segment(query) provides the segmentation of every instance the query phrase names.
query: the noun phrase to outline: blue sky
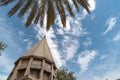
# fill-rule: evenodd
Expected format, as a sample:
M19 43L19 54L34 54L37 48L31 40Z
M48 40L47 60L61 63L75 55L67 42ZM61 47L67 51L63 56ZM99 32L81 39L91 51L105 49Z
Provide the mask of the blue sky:
M114 80L118 78L120 78L120 29L120 4L119 6L120 1L119 0L113 1L115 0L89 0L91 13L87 15L86 11L82 10L80 11L82 12L77 12L75 11L76 16L73 18L68 15L67 18L67 28L65 29L62 28L62 24L59 20L59 16L56 17L56 19L55 23L48 33L42 28L38 25L37 26L33 25L30 26L30 28L25 28L24 25L27 15L25 17L21 18L20 19L15 16L14 16L10 18L7 16L8 9L9 10L13 4L6 7L0 7L0 41L2 41L8 45L8 47L2 52L2 56L0 56L0 80L6 80L7 75L8 76L14 65L14 62L27 51L32 47L46 34L48 43L55 61L56 65L59 67L70 70L74 72L75 72L75 77L79 80L104 80L107 78L110 80Z

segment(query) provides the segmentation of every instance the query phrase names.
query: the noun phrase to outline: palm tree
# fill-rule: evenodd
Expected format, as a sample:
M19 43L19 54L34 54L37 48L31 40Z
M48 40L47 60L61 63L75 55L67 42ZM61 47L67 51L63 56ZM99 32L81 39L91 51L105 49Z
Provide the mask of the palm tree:
M1 55L1 51L2 51L8 46L6 44L1 41L0 42L0 57Z
M0 42L0 51L4 50L7 46L6 44L1 41Z
M50 28L54 23L56 15L55 16L57 10L60 16L61 20L61 21L64 27L66 27L66 10L64 9L67 9L70 15L74 17L73 9L71 8L69 0L17 0L17 1L16 5L8 12L9 17L10 17L16 13L17 11L18 13L17 12L19 18L20 17L24 16L25 13L29 13L29 15L25 24L26 27L29 27L32 22L35 24L36 24L40 23L41 25L42 27L43 25L43 23L44 19L46 13L47 15L47 23L46 30L49 30ZM78 12L79 10L79 5L80 5L87 10L88 14L90 12L89 9L89 5L87 1L88 0L72 0L73 4ZM16 1L16 0L0 0L0 5L3 6L4 6Z

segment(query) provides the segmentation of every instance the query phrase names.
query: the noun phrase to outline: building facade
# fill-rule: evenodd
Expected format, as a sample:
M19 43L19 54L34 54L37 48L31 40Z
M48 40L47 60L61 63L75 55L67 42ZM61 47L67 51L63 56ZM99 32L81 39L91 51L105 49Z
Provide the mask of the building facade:
M55 78L56 66L54 62L54 60L52 56L48 45L45 37L31 49L21 57L15 62L15 66L12 71L7 80L56 80Z

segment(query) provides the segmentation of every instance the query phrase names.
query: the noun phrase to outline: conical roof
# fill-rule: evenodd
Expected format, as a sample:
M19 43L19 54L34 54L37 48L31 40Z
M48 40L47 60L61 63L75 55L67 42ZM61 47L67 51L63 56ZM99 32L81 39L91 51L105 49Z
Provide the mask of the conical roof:
M52 56L47 42L45 36L41 41L36 44L35 46L22 56L22 57L33 56L42 57L47 59L53 62L54 62L54 60Z

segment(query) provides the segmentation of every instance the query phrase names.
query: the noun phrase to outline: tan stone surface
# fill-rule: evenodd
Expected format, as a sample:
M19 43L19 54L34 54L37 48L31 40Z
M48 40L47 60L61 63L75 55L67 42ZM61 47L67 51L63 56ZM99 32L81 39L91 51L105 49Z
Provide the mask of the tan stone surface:
M31 49L26 53L22 56L24 57L25 56L32 56L30 55L34 56L43 57L53 62L54 62L54 60L52 56L48 45L45 37L39 42Z
M49 47L45 38L45 37L37 44L25 54L16 61L15 66L12 71L7 80L55 80L55 76L53 75L55 75L56 67L54 63L54 61L50 51Z

